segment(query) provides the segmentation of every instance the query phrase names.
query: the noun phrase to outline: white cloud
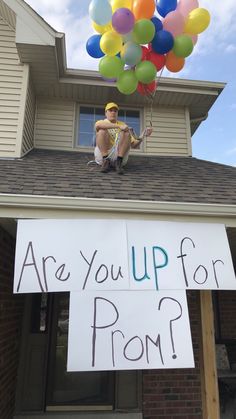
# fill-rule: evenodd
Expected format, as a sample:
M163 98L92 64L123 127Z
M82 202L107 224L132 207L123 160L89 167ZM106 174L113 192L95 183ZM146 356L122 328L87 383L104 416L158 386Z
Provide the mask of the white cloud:
M235 44L231 44L227 45L227 46L225 50L225 52L230 53L235 52L236 50L236 44L234 45Z
M208 28L203 33L199 35L199 39L195 48L195 54L208 54L210 49L214 48L214 50L221 50L223 54L230 45L230 49L236 48L235 38L236 32L236 5L235 0L225 0L221 2L212 2L212 0L199 0L199 6L205 8L209 11L211 18L210 24Z

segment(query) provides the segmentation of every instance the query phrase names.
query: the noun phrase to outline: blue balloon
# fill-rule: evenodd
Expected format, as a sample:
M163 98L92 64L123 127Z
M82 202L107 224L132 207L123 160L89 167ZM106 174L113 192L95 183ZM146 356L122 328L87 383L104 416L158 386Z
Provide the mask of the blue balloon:
M160 19L159 19L155 16L154 15L151 19L151 20L153 23L155 27L155 32L157 32L163 29L163 25Z
M107 0L92 0L89 6L89 13L90 17L93 21L99 25L106 25L110 20L111 22L112 14L112 8L109 1Z
M100 40L102 35L96 35L96 34L92 36L87 40L86 47L87 52L91 57L96 58L100 58L104 56L105 55L101 49L100 46Z
M153 51L159 54L164 54L170 51L173 47L174 43L174 39L173 35L169 32L165 30L161 30L157 32L156 33L151 43Z
M164 17L170 12L175 10L177 6L177 0L156 0L156 8L159 14L163 17Z

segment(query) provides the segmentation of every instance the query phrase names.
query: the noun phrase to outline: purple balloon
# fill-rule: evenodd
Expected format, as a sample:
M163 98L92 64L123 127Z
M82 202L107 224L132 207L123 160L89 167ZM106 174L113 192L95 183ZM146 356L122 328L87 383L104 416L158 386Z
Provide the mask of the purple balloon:
M115 30L120 34L126 34L132 30L135 22L135 18L132 12L127 8L119 8L113 13L112 18L112 25Z

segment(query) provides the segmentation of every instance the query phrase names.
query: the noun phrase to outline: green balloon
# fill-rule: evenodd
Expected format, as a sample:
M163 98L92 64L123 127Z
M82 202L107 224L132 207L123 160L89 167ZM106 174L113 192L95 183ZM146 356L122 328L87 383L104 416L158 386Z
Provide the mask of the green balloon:
M103 77L112 79L113 78L117 78L123 70L124 66L124 64L119 57L115 56L105 56L100 60L99 65L99 71L100 73Z
M156 71L156 67L152 62L145 60L143 61L142 61L136 66L135 71L136 76L138 80L139 81L145 84L149 84L150 83L155 79L157 70Z
M192 39L187 35L183 34L175 37L174 41L174 45L172 50L174 54L178 57L186 57L190 55L193 49L193 44Z
M132 37L135 42L139 44L147 44L153 40L155 33L155 26L151 20L147 19L140 19L135 23L132 34Z
M132 70L125 70L127 71L123 71L118 78L117 83L117 87L120 92L127 95L131 94L135 92L137 88L138 82L137 78L134 71Z

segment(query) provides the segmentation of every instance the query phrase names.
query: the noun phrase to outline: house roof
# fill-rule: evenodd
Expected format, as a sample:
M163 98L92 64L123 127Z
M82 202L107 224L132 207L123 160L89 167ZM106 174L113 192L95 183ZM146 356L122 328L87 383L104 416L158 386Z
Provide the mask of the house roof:
M18 194L22 195L72 197L121 200L137 200L165 202L180 202L236 205L236 168L220 164L189 157L155 156L131 155L124 176L119 176L113 171L106 174L101 173L99 167L94 163L86 164L93 159L92 153L85 153L35 149L21 159L13 160L0 160L0 194Z

